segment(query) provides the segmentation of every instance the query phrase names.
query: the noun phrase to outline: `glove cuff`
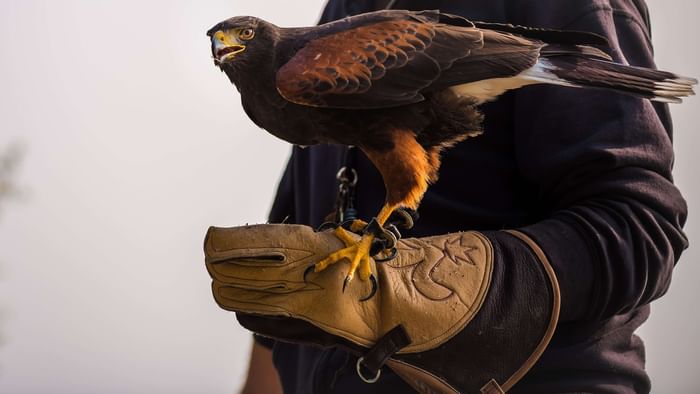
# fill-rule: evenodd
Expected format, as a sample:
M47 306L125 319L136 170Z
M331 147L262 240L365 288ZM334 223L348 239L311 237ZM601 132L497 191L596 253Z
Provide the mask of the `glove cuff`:
M482 233L493 243L495 259L491 288L482 307L470 324L450 340L431 350L415 354L397 354L386 362L388 366L420 393L457 393L466 392L499 393L508 391L528 372L540 357L551 340L558 321L560 302L560 293L555 273L542 249L529 236L515 230Z

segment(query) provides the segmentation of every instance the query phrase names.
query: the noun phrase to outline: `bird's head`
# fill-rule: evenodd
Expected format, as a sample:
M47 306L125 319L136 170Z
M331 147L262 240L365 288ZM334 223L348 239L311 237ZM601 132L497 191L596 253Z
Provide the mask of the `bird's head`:
M226 65L237 66L254 63L267 59L274 45L277 27L258 18L247 16L238 16L226 20L215 25L207 33L211 41L212 56L216 65L223 69Z

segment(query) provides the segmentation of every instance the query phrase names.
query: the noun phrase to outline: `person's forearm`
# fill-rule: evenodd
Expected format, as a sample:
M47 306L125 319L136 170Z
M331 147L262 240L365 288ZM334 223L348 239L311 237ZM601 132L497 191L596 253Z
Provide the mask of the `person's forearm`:
M240 394L280 394L283 392L279 377L272 361L272 351L256 342L253 343L247 376L243 387Z

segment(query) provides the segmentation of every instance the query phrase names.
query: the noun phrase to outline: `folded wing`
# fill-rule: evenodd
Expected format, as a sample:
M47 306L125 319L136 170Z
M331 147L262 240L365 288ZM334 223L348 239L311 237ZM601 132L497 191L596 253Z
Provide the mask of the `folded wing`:
M483 44L481 31L464 19L464 27L440 23L440 13L427 11L419 13L399 13L396 18L347 28L341 31L319 37L310 41L279 69L276 78L278 92L288 100L303 105L340 108L377 108L399 106L423 100L421 92L425 90L459 59L468 56L472 50L481 48Z

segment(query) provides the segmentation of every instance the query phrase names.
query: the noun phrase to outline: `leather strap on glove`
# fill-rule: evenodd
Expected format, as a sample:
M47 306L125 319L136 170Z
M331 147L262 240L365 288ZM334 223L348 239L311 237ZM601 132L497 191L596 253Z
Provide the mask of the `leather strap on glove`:
M379 377L380 368L385 364L420 392L501 392L509 389L526 373L543 352L551 337L558 317L559 295L555 277L542 251L524 234L517 232L467 232L398 241L396 259L376 265L377 294L365 301L359 301L372 291L370 281L354 280L343 292L346 264L336 264L319 273L307 272L309 267L344 245L331 231L315 232L309 227L297 225L257 225L232 228L210 228L205 239L206 266L213 279L213 296L222 308L236 312L241 325L259 334L290 342L342 347L362 357L357 366L358 373L367 382Z

